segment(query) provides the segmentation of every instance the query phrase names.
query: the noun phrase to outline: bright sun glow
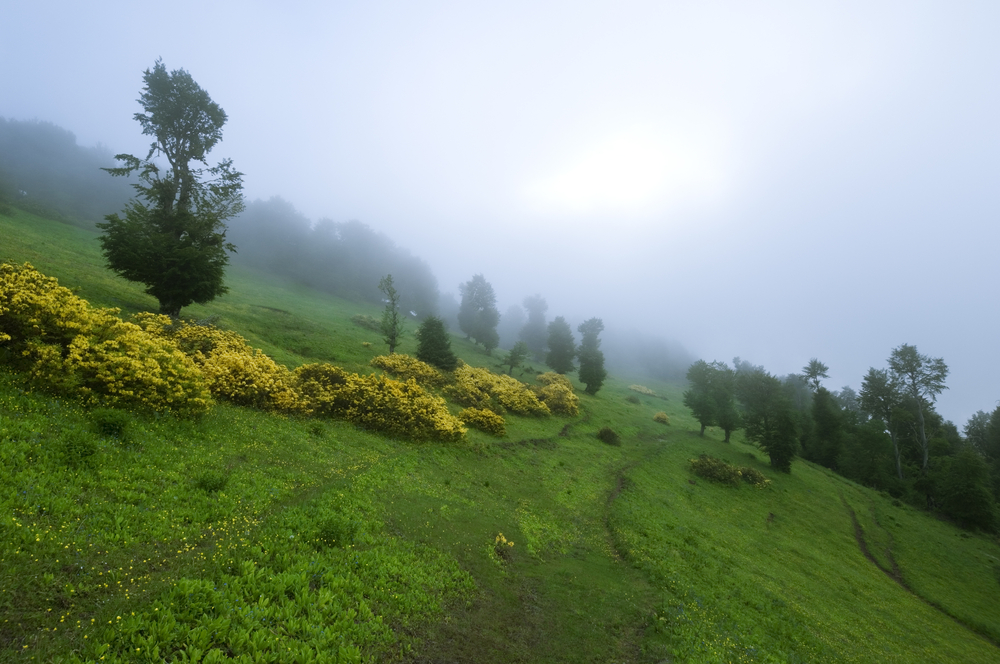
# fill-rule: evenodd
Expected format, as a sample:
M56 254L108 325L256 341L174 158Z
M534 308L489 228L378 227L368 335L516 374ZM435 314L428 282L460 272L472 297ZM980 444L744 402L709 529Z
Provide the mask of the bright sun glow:
M618 133L579 154L551 176L540 179L527 188L528 197L543 209L576 213L603 212L636 212L667 207L679 202L719 194L723 180L717 143L696 135L668 135L647 129L634 129Z

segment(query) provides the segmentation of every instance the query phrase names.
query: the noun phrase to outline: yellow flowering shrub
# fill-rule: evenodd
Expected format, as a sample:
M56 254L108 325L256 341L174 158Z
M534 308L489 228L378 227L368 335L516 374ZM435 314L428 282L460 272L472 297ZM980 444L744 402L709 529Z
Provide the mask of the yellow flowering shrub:
M252 348L240 334L210 325L201 325L180 321L172 321L169 317L153 314L140 314L135 318L146 330L170 340L200 367L209 388L216 397L241 405L267 410L291 412L306 410L306 405L294 388L294 378L291 372L258 349Z
M571 382L565 376L552 372L546 372L538 375L537 379L541 386L534 388L539 398L553 413L575 416L579 415L579 399L573 389Z
M475 368L461 362L455 372L456 383L445 390L457 403L472 408L487 409L502 415L505 409L521 415L550 415L550 410L532 391L530 387L507 375L493 373L484 368Z
M310 410L316 414L341 418L367 429L407 438L457 441L464 437L466 430L461 421L449 412L444 399L428 393L411 378L404 382L381 376L373 375L361 376L327 364L311 364L296 368L295 376L300 394Z
M463 422L468 425L490 434L497 436L503 436L506 434L504 418L490 410L475 408L465 408L459 413L458 418Z
M192 361L169 342L151 335L138 325L120 320L117 309L95 308L50 277L44 275L26 263L20 266L0 264L0 355L28 370L36 384L52 391L79 396L87 403L126 407L135 406L186 414L197 414L208 410L212 401L201 373Z
M663 411L659 411L654 415L653 420L659 423L668 425L670 424L669 420L669 416Z
M393 354L377 356L371 360L371 366L381 369L399 379L404 380L412 378L422 385L436 387L444 384L445 378L437 369L422 361L404 354L394 353Z

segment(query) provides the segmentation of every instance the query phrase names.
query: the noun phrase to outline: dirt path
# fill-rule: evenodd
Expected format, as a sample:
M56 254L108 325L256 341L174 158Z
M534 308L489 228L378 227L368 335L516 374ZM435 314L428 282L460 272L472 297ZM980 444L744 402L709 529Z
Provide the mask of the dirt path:
M840 498L851 519L856 540L862 554L879 569L906 591L925 604L931 607L952 620L959 625L996 647L1000 648L1000 643L975 629L947 611L944 607L922 596L911 588L905 581L900 568L892 553L891 547L893 542L891 535L879 522L872 511L873 519L878 527L885 531L888 537L888 543L885 552L891 567L887 568L872 555L865 540L864 531L854 511L847 502L842 492Z

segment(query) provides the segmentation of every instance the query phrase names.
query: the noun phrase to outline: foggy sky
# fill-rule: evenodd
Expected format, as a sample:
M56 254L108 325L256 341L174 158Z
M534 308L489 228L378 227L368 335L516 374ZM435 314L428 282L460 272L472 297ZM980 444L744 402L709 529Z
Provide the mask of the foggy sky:
M500 311L536 292L548 299L549 317L602 318L610 328L638 327L680 341L699 358L730 361L736 355L779 374L799 371L813 356L830 365L829 388L859 385L869 366L883 367L893 347L908 342L952 369L938 411L961 427L976 410L992 410L1000 397L1000 354L997 350L1000 140L1000 4L993 2L527 2L483 3L173 2L169 12L154 4L53 2L9 3L0 13L0 117L51 121L75 133L79 142L144 156L148 143L133 119L145 69L161 56L168 69L185 68L231 118L211 160L229 156L244 174L248 198L283 197L312 219L362 220L429 262L444 293L482 272L498 293Z

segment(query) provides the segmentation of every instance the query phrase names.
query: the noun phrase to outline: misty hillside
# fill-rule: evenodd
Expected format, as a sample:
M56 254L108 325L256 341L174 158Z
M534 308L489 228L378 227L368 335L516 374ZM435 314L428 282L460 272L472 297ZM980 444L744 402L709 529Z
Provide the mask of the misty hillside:
M78 392L79 385L25 366L25 356L0 353L0 482L6 522L0 523L0 659L7 661L249 661L776 662L1000 662L997 537L963 529L797 457L787 475L772 468L765 453L736 432L729 444L714 426L699 437L699 423L683 404L685 384L614 372L594 396L571 375L577 414L523 415L504 409L502 436L472 427L449 442L381 431L392 424L297 412L268 401L243 405L237 392L219 392L198 416L176 417L138 407L108 408ZM270 372L326 363L390 387L389 377L369 364L386 350L379 334L354 321L379 315L382 304L346 299L238 264L228 272L229 294L184 311L190 321L214 321L216 328L193 325ZM124 316L156 309L156 300L104 269L93 233L17 209L0 219L7 259L30 263L92 306L116 306ZM450 344L467 366L506 374L497 357L455 334ZM460 394L446 385L421 387L444 401L449 417L460 414ZM520 384L541 388L542 363L531 361L514 373ZM415 354L414 322L408 322L398 353ZM14 336L13 314L0 312L0 330Z

